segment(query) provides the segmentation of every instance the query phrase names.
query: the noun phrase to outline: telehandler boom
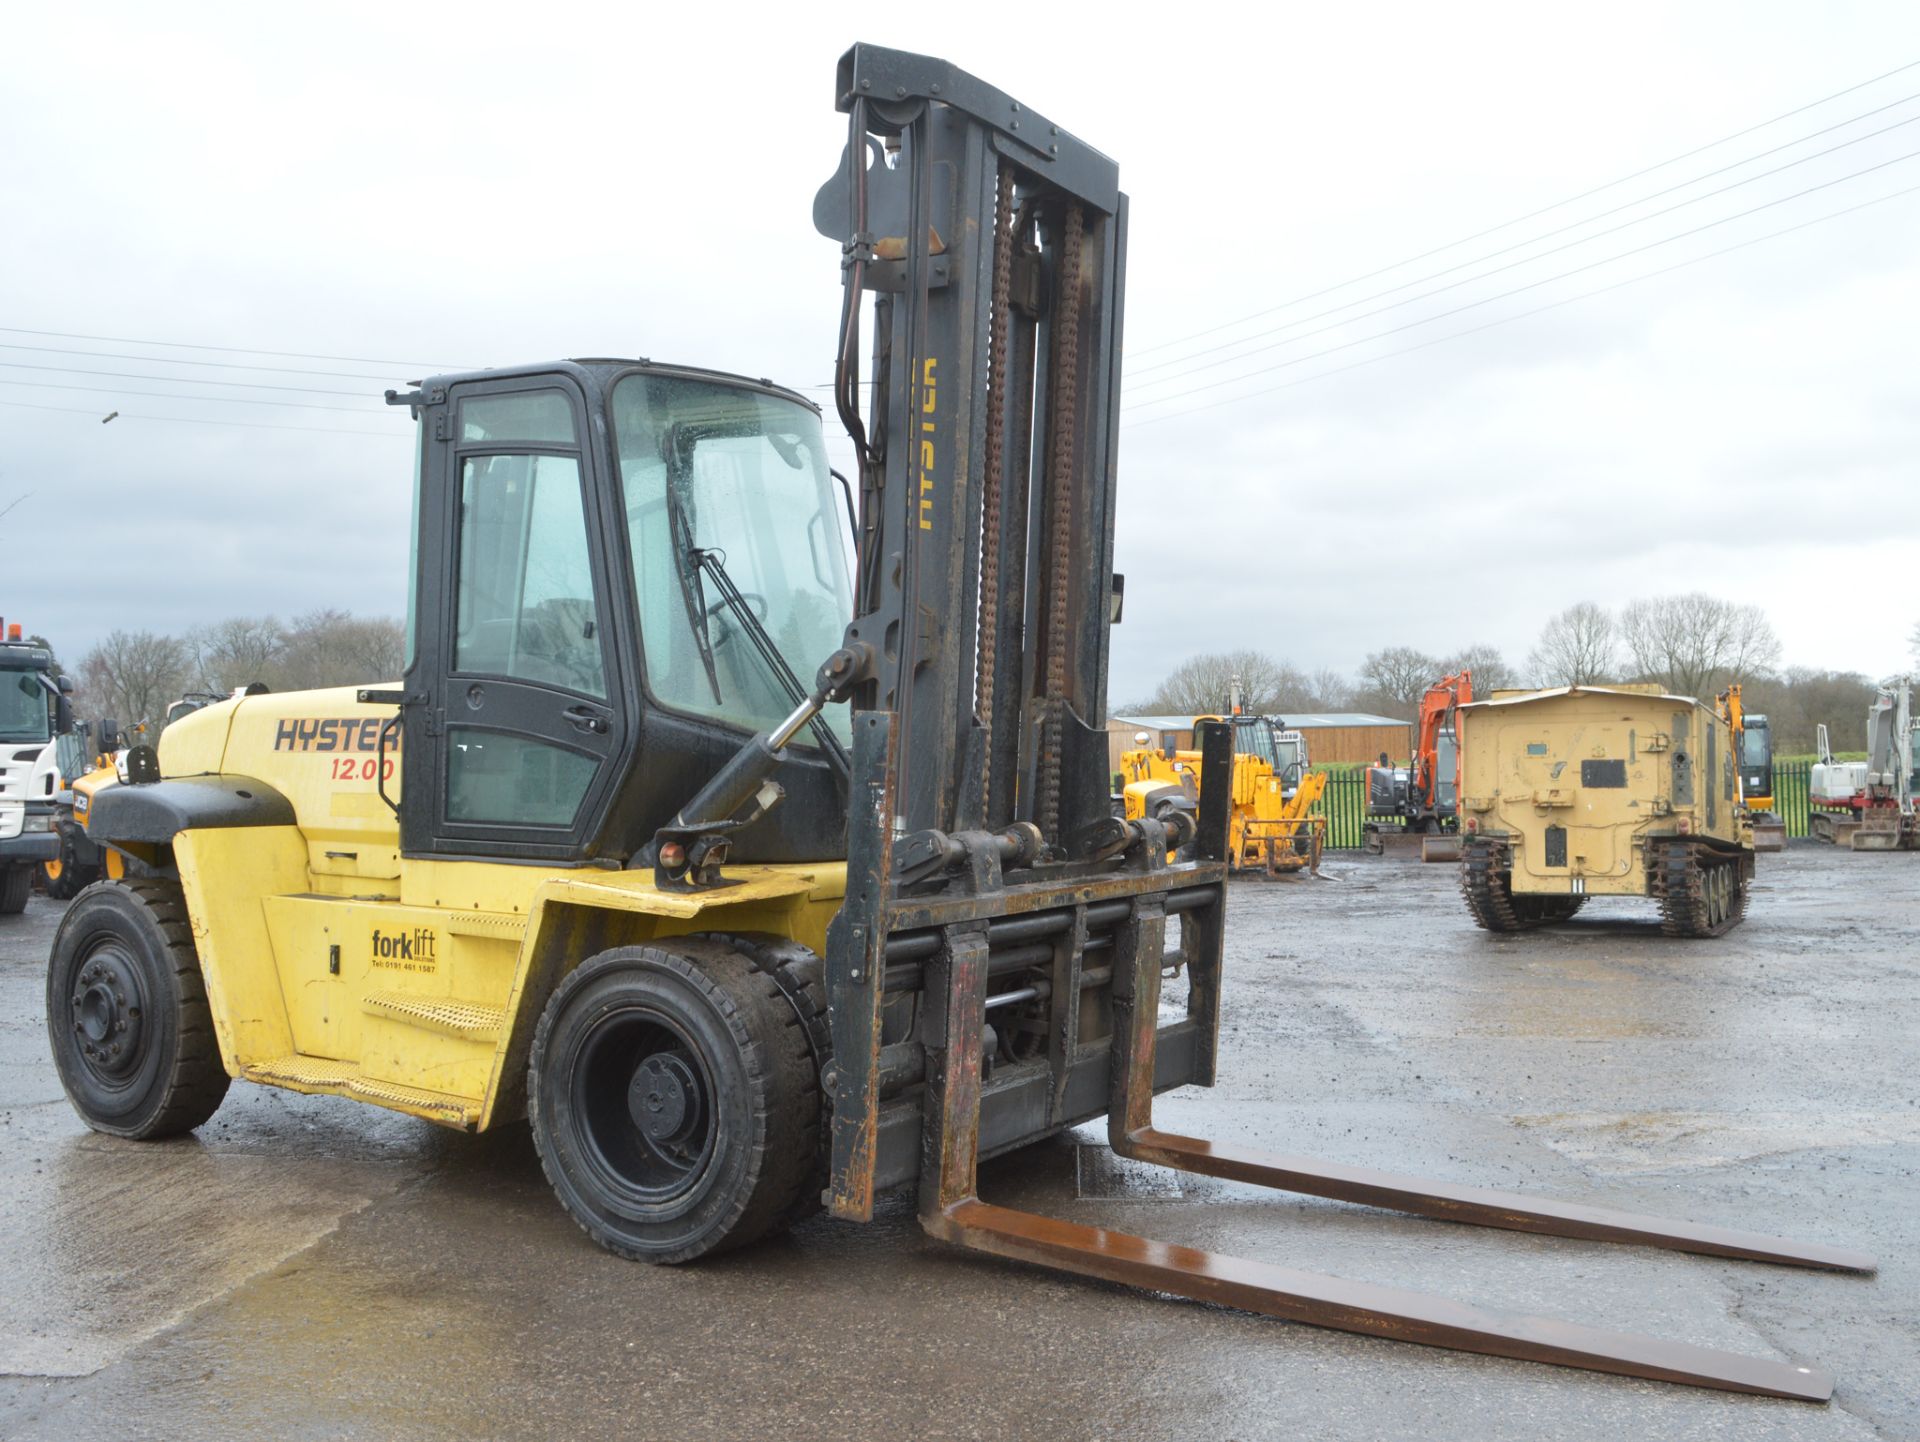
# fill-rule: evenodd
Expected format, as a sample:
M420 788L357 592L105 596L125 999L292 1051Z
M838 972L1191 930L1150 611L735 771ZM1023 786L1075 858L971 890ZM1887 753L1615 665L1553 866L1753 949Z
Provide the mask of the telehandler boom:
M1232 736L1205 725L1198 812L1127 820L1110 815L1104 724L1127 206L1112 162L1033 110L942 61L861 45L840 60L835 90L849 145L814 207L817 226L841 246L844 287L834 404L859 454L855 582L849 595L818 415L800 396L762 381L630 360L573 361L430 378L405 397L421 428L410 657L398 686L228 700L182 720L93 803L92 832L140 861L140 878L90 887L66 912L49 969L49 1033L69 1096L95 1128L137 1138L189 1130L211 1115L232 1077L350 1096L473 1131L524 1113L560 1201L594 1239L626 1257L680 1262L753 1240L818 1206L864 1221L881 1190L917 1182L922 1225L958 1246L1367 1335L1782 1397L1824 1400L1832 1380L1818 1368L1528 1318L1017 1212L979 1198L976 1162L1105 1113L1115 1151L1161 1165L1461 1222L1850 1271L1873 1266L1854 1252L1261 1154L1156 1129L1154 1093L1216 1078ZM1161 1014L1169 966L1188 979L1183 1013Z

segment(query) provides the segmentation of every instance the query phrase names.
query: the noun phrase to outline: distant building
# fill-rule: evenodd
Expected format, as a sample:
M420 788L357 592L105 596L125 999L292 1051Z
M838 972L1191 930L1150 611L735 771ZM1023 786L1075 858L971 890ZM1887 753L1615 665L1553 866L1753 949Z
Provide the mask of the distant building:
M1412 744L1410 723L1367 713L1337 712L1329 713L1291 713L1278 718L1284 729L1301 731L1306 737L1310 761L1314 764L1366 764L1376 761L1383 751L1397 764L1407 764ZM1120 770L1120 755L1138 744L1134 738L1142 731L1148 733L1151 748L1192 749L1195 717L1174 715L1113 716L1108 723L1110 770Z

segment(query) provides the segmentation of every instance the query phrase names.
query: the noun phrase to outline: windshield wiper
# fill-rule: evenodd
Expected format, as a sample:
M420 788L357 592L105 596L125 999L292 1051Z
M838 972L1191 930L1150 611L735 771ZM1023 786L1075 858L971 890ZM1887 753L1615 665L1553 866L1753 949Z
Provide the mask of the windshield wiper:
M808 694L760 619L754 612L724 566L723 553L717 550L695 548L686 553L693 567L705 570L712 578L721 595L721 606L731 608L739 617L743 629L775 679L796 706L808 700ZM829 761L844 781L850 779L850 764L844 747L822 715L816 713L809 723ZM700 604L705 615L704 592Z
M670 463L665 488L670 534L670 541L681 591L691 630L708 678L715 704L724 705L709 626L709 616L698 572L700 555L694 543L682 493L687 478L685 468Z

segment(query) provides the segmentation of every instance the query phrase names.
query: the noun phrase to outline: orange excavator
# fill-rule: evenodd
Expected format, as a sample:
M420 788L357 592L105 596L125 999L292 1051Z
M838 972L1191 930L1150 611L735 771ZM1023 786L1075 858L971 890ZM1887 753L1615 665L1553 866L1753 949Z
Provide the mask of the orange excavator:
M1394 767L1384 755L1381 764L1367 768L1368 819L1365 829L1365 849L1376 854L1409 852L1417 845L1422 861L1458 861L1461 855L1458 827L1458 756L1454 718L1455 709L1474 700L1470 671L1463 671L1432 684L1422 698L1417 724L1416 747L1409 767Z

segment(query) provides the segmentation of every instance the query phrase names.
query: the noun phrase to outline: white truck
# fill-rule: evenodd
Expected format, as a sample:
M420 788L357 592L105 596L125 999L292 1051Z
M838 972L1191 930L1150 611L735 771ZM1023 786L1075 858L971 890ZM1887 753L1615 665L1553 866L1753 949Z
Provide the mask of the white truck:
M51 651L21 639L21 625L0 622L0 916L24 911L35 870L58 855L59 844L54 825L55 799L59 781L53 737L71 727L71 709L63 682L54 679Z

